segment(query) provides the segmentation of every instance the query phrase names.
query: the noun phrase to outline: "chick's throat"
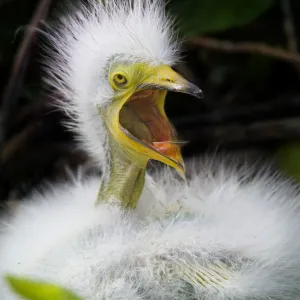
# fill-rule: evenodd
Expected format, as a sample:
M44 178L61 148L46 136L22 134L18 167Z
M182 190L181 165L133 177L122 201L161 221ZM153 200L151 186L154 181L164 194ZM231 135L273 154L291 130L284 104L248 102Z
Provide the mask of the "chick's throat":
M164 104L166 95L166 91L149 89L150 90L141 90L134 93L126 102L122 107L119 113L119 122L120 130L125 134L127 138L131 139L134 147L150 159L155 159L173 167L180 173L184 173L184 166L181 154L180 146L183 144L178 140L176 132L167 117L164 110Z

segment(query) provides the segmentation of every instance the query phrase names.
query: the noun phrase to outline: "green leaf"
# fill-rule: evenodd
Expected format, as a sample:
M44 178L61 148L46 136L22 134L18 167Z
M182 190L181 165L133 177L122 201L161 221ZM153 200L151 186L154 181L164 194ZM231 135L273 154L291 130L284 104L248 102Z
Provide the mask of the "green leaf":
M64 289L59 287L55 285L45 283L17 277L11 276L7 276L6 279L10 286L13 291L24 298L21 299L34 300L83 300L66 289Z
M245 25L251 22L270 7L274 0L193 0L173 0L169 5L172 14L176 16L179 22L179 26L182 33L187 36L223 31L231 28Z
M289 176L300 182L300 142L293 142L280 147L277 152L276 155L277 162L282 171L288 175Z

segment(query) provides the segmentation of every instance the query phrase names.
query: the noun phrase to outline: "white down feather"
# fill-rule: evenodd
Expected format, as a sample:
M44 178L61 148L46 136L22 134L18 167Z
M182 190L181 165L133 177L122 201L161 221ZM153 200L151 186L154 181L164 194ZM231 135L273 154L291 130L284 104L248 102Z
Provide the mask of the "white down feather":
M44 197L37 195L29 202L25 202L17 211L15 216L8 219L0 236L0 275L10 274L26 276L59 284L76 292L86 300L185 299L300 299L300 241L298 237L300 228L299 198L293 188L286 182L271 177L267 174L251 178L248 167L238 171L234 168L227 170L221 165L203 164L201 172L193 173L188 185L177 182L167 171L156 177L155 182L149 177L137 211L126 212L121 210L116 203L94 205L99 185L99 178L91 179L83 183L79 181L70 186L63 186L47 193ZM2 282L0 289L1 299L10 300L17 299Z

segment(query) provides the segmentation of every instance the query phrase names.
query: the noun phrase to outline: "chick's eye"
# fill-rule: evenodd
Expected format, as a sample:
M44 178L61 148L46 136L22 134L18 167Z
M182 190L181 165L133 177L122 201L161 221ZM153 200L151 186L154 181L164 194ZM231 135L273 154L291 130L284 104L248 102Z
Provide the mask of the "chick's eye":
M113 79L114 83L118 86L123 86L127 84L127 78L122 74L117 74L115 75L114 75Z

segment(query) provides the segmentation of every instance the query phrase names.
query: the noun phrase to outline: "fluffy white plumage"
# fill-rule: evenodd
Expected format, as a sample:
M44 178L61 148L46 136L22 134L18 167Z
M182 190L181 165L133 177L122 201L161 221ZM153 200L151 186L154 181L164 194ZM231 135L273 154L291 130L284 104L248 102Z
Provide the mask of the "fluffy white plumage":
M30 201L25 201L1 228L0 241L0 276L11 274L42 279L70 288L86 300L140 300L207 299L211 300L234 299L276 299L287 300L300 298L300 242L298 235L300 225L299 198L295 190L285 183L266 174L252 177L247 166L241 172L233 167L229 171L219 163L202 165L195 160L198 170L190 173L189 185L178 181L167 171L153 177L147 176L146 185L136 210L126 212L117 203L94 205L99 186L100 178L92 178L84 182L76 179L72 185L55 187L44 195L34 195ZM136 0L133 8L126 4L117 5L114 1L107 1L106 9L97 1L91 1L91 8L81 7L63 21L60 30L52 32L52 42L56 48L49 63L49 81L70 100L61 104L74 118L75 129L81 135L84 146L98 159L100 164L105 167L108 151L105 140L105 132L95 108L96 104L105 105L111 100L112 91L105 79L110 60L123 58L155 64L165 63L172 64L177 58L177 45L170 42L169 20L165 17L160 1ZM18 300L1 279L0 284L0 295L3 300Z
M8 222L8 226L0 236L0 274L12 274L25 275L56 283L72 289L87 300L111 299L264 299L299 299L300 242L298 235L300 227L299 198L287 183L271 178L266 174L250 179L248 167L239 172L234 169L227 171L220 165L216 166L202 165L200 173L192 173L189 187L180 183L166 173L158 175L154 183L151 178L147 178L147 185L137 211L126 212L114 205L94 206L94 196L98 188L99 178L92 179L82 183L78 181L72 186L56 188L44 197L37 195L29 203L25 203L18 209L17 216ZM16 296L11 295L5 287L1 284L0 293L5 300L16 300ZM139 213L147 208L147 218Z

